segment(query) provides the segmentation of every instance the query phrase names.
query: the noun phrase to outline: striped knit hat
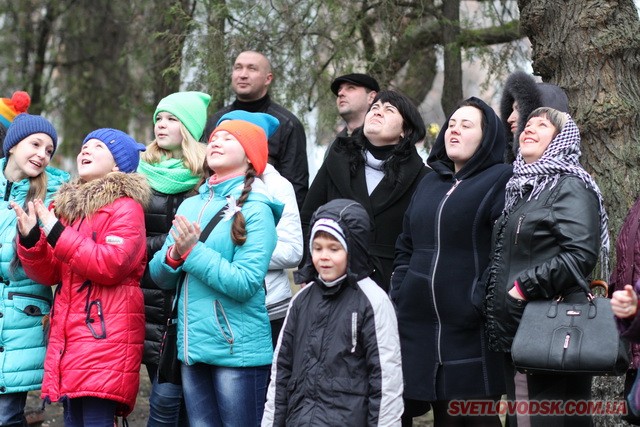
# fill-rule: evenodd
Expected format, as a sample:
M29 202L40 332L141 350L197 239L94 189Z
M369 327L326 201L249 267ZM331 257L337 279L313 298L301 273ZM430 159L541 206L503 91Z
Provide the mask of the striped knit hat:
M0 123L6 128L8 128L18 114L27 112L30 105L31 99L27 92L21 91L15 91L11 98L0 98Z

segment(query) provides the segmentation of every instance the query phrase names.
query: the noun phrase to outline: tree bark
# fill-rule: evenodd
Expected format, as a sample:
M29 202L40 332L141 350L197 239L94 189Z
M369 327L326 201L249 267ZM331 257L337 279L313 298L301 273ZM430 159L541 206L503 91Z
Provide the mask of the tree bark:
M570 111L581 131L583 156L581 161L600 186L609 213L612 247L622 222L640 189L640 109L640 25L637 11L632 0L579 0L519 0L522 30L531 40L533 51L533 70L545 80L565 89L569 99ZM607 400L620 399L623 388L622 378L594 377L593 398ZM618 416L596 416L593 425L621 425Z
M583 155L582 163L599 184L606 202L611 222L611 235L615 236L629 208L637 196L640 186L640 82L638 78L640 65L640 25L637 12L632 0L607 1L595 0L574 1L554 0L519 0L523 32L530 38L533 48L533 70L544 80L558 85L566 91L570 104L570 112L581 130Z
M443 3L443 11L444 23L442 28L444 51L444 79L442 99L442 105L445 115L450 114L462 97L462 56L458 38L460 33L460 0L448 0Z

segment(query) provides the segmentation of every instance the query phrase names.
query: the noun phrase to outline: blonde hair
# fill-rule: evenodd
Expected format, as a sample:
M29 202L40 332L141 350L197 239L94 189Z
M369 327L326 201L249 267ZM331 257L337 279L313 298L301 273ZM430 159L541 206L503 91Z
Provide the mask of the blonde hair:
M189 169L193 175L199 176L203 176L203 165L205 160L206 150L206 145L196 140L187 129L181 121L180 124L180 132L182 136L181 146L183 163L187 169ZM147 163L152 164L160 163L163 159L170 159L174 157L171 151L161 148L158 144L155 138L147 147L146 151L141 153L141 159Z

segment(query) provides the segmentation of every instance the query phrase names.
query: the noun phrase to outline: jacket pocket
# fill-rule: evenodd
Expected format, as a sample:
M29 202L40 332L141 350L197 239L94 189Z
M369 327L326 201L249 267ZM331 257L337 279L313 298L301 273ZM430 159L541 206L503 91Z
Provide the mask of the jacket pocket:
M219 332L229 346L230 354L233 354L233 347L235 340L233 329L230 323L223 306L220 300L215 299L213 302L214 320Z
M503 325L503 328L505 336L510 342L513 338L517 330L527 303L527 300L520 300L513 297L507 293L505 299L505 317Z
M366 396L368 391L368 381L362 378L365 377L358 377L353 379L345 377L336 377L331 380L331 390L340 394L348 394L353 395Z
M8 299L13 301L13 305L14 309L29 316L43 316L49 314L51 307L51 301L47 298L36 295L28 294L25 293L9 292Z

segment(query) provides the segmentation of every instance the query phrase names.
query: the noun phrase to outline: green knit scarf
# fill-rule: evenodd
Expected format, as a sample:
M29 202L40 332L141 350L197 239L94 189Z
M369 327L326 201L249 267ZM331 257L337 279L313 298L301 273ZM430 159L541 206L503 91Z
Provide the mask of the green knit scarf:
M138 172L146 176L150 186L155 190L165 194L175 194L184 192L193 189L200 179L200 177L192 174L190 170L185 167L181 159L165 159L158 163L154 164L150 164L142 160L139 163Z

